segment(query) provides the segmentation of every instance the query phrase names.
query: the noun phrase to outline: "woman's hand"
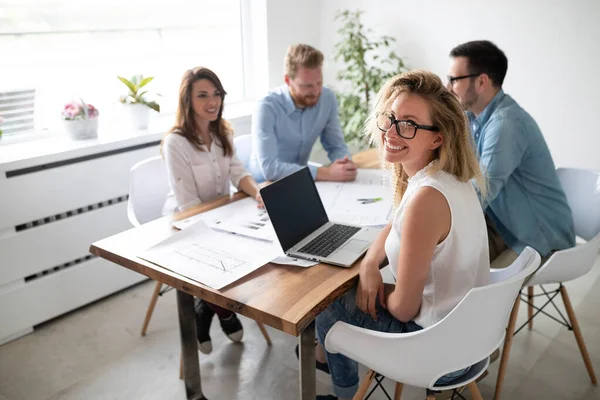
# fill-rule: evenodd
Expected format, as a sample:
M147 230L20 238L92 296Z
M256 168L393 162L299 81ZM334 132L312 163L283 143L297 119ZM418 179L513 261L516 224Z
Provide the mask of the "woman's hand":
M365 258L361 263L359 274L359 279L357 289L356 303L359 309L368 314L375 320L377 320L377 313L376 306L378 297L381 305L386 308L385 300L384 285L382 277L377 264L370 261Z
M261 196L259 192L257 192L255 199L257 202L257 207L260 208L264 208L264 204Z

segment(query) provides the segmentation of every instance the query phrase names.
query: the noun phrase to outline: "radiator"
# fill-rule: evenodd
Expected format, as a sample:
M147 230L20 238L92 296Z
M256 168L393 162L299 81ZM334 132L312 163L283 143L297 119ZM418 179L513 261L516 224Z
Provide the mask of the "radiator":
M88 251L90 243L130 228L126 214L129 168L141 160L159 154L159 142L155 140L106 151L86 151L84 155L58 157L51 157L51 161L13 167L0 163L0 344L31 332L37 325L141 281L147 277L91 255Z

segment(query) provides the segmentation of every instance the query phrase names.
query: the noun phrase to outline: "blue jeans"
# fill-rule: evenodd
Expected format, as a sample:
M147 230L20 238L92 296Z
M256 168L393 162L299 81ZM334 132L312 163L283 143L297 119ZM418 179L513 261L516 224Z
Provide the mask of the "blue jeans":
M337 321L341 321L371 330L392 333L406 333L420 330L423 328L413 321L403 322L398 320L378 304L377 309L377 321L373 320L370 315L363 312L356 306L356 287L354 287L333 303L316 317L316 330L319 342L323 344L327 333ZM326 351L326 356L331 375L334 392L337 397L352 398L356 393L359 386L358 363L341 354L332 354ZM442 384L447 383L467 372L469 368L446 375L435 383Z

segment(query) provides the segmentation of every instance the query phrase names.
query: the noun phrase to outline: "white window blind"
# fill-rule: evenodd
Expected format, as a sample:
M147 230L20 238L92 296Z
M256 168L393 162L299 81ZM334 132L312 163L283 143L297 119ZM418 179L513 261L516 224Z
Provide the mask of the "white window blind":
M162 94L157 99L161 106L161 113L175 112L180 79L187 69L201 65L212 69L219 75L228 93L228 101L243 99L244 92L240 0L161 0L104 0L100 2L89 0L70 1L62 0L0 0L0 94L18 91L35 91L35 130L60 126L60 114L65 103L74 98L80 97L99 108L102 121L118 118L122 110L118 101L119 96L126 93L126 87L116 79L117 74L128 78L138 73L155 77L148 90ZM22 131L7 132L7 135L24 133Z

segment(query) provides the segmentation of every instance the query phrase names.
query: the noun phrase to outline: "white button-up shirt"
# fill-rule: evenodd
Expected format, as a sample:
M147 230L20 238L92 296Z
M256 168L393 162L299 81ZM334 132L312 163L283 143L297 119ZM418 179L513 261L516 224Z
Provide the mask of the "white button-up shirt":
M163 210L163 215L169 214L175 211L179 211L230 193L230 181L237 189L242 178L250 175L235 154L231 156L224 156L223 147L213 138L210 149L202 145L204 151L200 151L184 137L178 134L173 133L166 136L163 146L162 151L171 190L167 197Z

